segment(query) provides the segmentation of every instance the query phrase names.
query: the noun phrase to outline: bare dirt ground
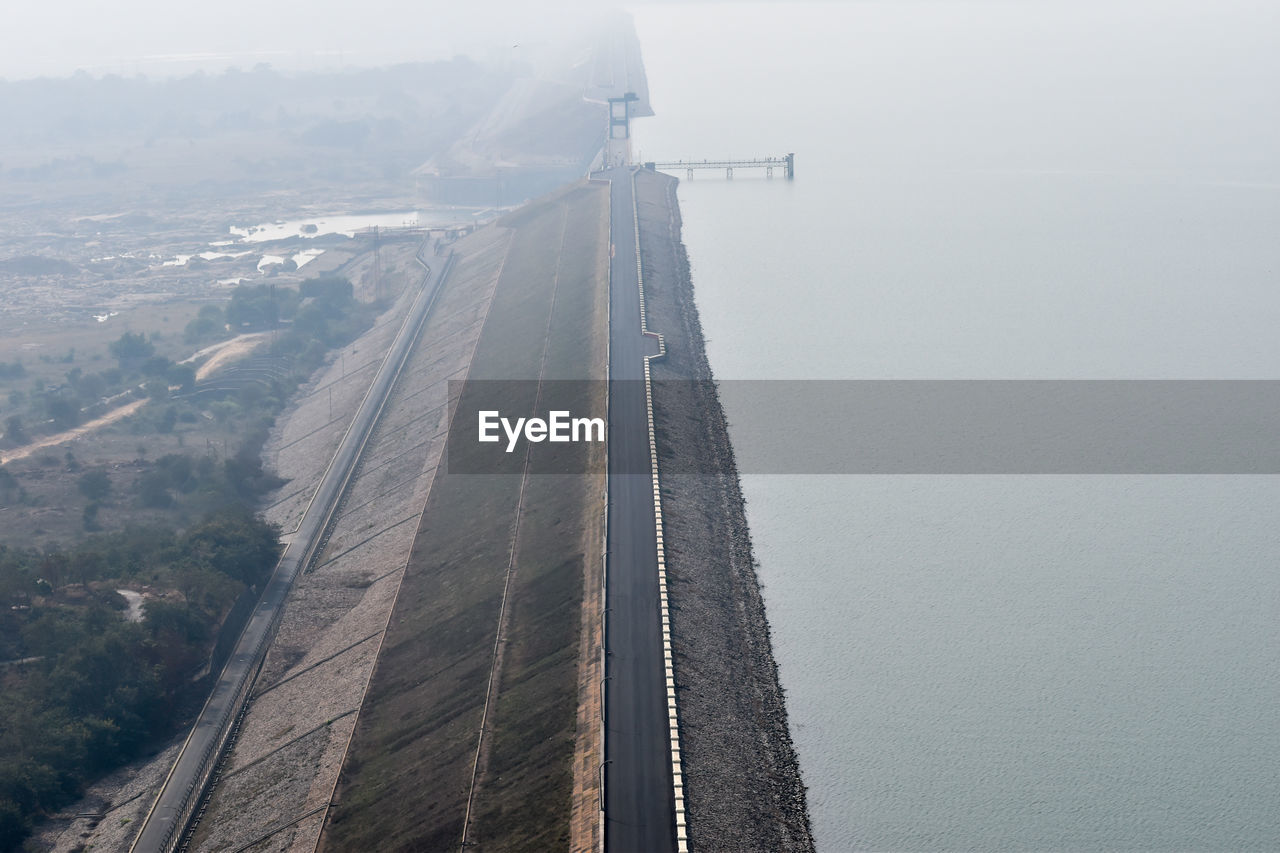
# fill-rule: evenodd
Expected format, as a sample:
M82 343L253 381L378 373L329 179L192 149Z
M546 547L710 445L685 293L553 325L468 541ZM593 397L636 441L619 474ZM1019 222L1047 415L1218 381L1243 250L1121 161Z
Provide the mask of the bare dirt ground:
M121 420L135 413L149 401L143 399L131 402L117 408L98 418L66 431L43 437L31 443L10 451L0 458L0 464L26 458L39 450L64 444L89 434L101 428Z
M270 332L257 332L239 335L233 338L202 348L180 363L190 363L204 358L208 358L196 370L196 380L206 379L224 365L247 355L270 336Z
M117 422L135 413L148 403L147 399L133 401L72 429L46 436L0 456L0 464L26 458L40 450L65 444L90 434L101 428ZM244 334L203 348L180 363L187 363L208 358L196 371L196 380L202 380L216 372L219 368L248 354L270 336L268 332Z

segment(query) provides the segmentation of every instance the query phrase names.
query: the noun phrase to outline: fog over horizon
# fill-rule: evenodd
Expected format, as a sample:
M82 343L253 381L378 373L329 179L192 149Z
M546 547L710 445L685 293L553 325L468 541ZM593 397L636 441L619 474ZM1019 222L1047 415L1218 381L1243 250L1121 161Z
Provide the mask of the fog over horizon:
M355 4L324 0L257 3L246 0L226 0L215 5L157 0L122 0L107 6L90 0L59 0L49 4L18 4L6 9L6 25L0 32L0 80L9 82L38 77L67 77L79 72L100 76L181 76L197 72L216 73L232 68L247 70L263 62L280 71L330 71L348 67L376 67L408 62L447 60L459 54L501 65L528 59L519 52L571 36L578 23L610 7L576 0L557 0L554 14L546 14L546 7L496 0L470 5L384 0Z
M502 65L520 59L513 51L562 38L577 22L611 8L671 6L674 26L679 26L678 7L690 5L787 6L789 2L716 3L712 0L643 0L614 4L589 3L584 0L557 0L552 4L527 4L511 0L491 0L470 4L376 0L358 5L327 0L256 3L249 0L227 0L217 5L159 0L123 0L106 6L92 0L59 0L44 4L16 4L6 9L6 25L0 32L0 81L70 76L74 73L165 76L250 68L263 62L283 71L312 71L447 59L460 54ZM1160 40L1163 27L1213 12L1258 14L1276 26L1259 26L1255 36L1263 40L1280 25L1280 7L1264 0L1176 0L1172 2L1083 0L1075 5L1087 19L1102 13L1124 19L1151 17L1153 39ZM984 7L1007 6L1010 0L897 0L917 7L923 17L938 9L970 9L980 17ZM1125 56L1101 34L1098 54L1080 58L1102 69L1125 62ZM847 22L848 7L886 5L894 0L830 0L834 22ZM1230 66L1235 46L1212 44L1211 16L1205 16L1207 49ZM769 57L771 63L804 62L805 56L787 51ZM1043 17L1046 28L1059 23L1052 11ZM795 44L782 32L781 47Z

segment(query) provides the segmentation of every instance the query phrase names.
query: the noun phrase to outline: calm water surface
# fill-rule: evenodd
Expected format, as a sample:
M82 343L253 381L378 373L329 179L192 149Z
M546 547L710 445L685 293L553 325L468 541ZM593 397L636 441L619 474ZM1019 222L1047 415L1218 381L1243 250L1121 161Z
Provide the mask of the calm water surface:
M1280 9L1269 3L949 2L643 5L635 9L657 117L637 123L636 141L645 160L797 154L797 181L699 176L679 189L685 229L712 364L720 378L1280 378L1280 53L1272 50ZM1280 484L1275 477L957 477L745 476L743 487L820 850L1280 849Z

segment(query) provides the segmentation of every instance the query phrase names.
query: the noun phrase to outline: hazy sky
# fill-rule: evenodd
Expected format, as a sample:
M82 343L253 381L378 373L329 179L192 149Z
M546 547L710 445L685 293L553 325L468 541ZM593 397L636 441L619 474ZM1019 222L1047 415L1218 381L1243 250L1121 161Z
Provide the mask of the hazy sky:
M488 0L468 3L433 0L265 0L50 0L46 2L15 2L5 3L5 21L0 30L0 78L13 79L43 75L64 76L82 68L96 74L183 73L267 62L278 68L318 68L444 58L463 53L501 58L500 51L513 51L513 45L537 40L578 17L587 4L556 2L556 15L548 15L543 4Z

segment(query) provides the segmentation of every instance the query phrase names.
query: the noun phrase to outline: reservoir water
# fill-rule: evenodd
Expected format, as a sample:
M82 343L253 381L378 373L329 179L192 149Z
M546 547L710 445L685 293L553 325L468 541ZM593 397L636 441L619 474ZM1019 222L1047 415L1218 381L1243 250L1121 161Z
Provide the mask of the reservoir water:
M656 115L634 125L640 159L750 157L797 152L796 181L700 174L678 190L711 365L721 379L1280 379L1280 74L1280 7L1268 2L918 2L643 5L634 8ZM1280 478L1265 476L849 476L751 475L743 483L777 655L820 850L1280 850ZM752 416L729 408L731 426Z

